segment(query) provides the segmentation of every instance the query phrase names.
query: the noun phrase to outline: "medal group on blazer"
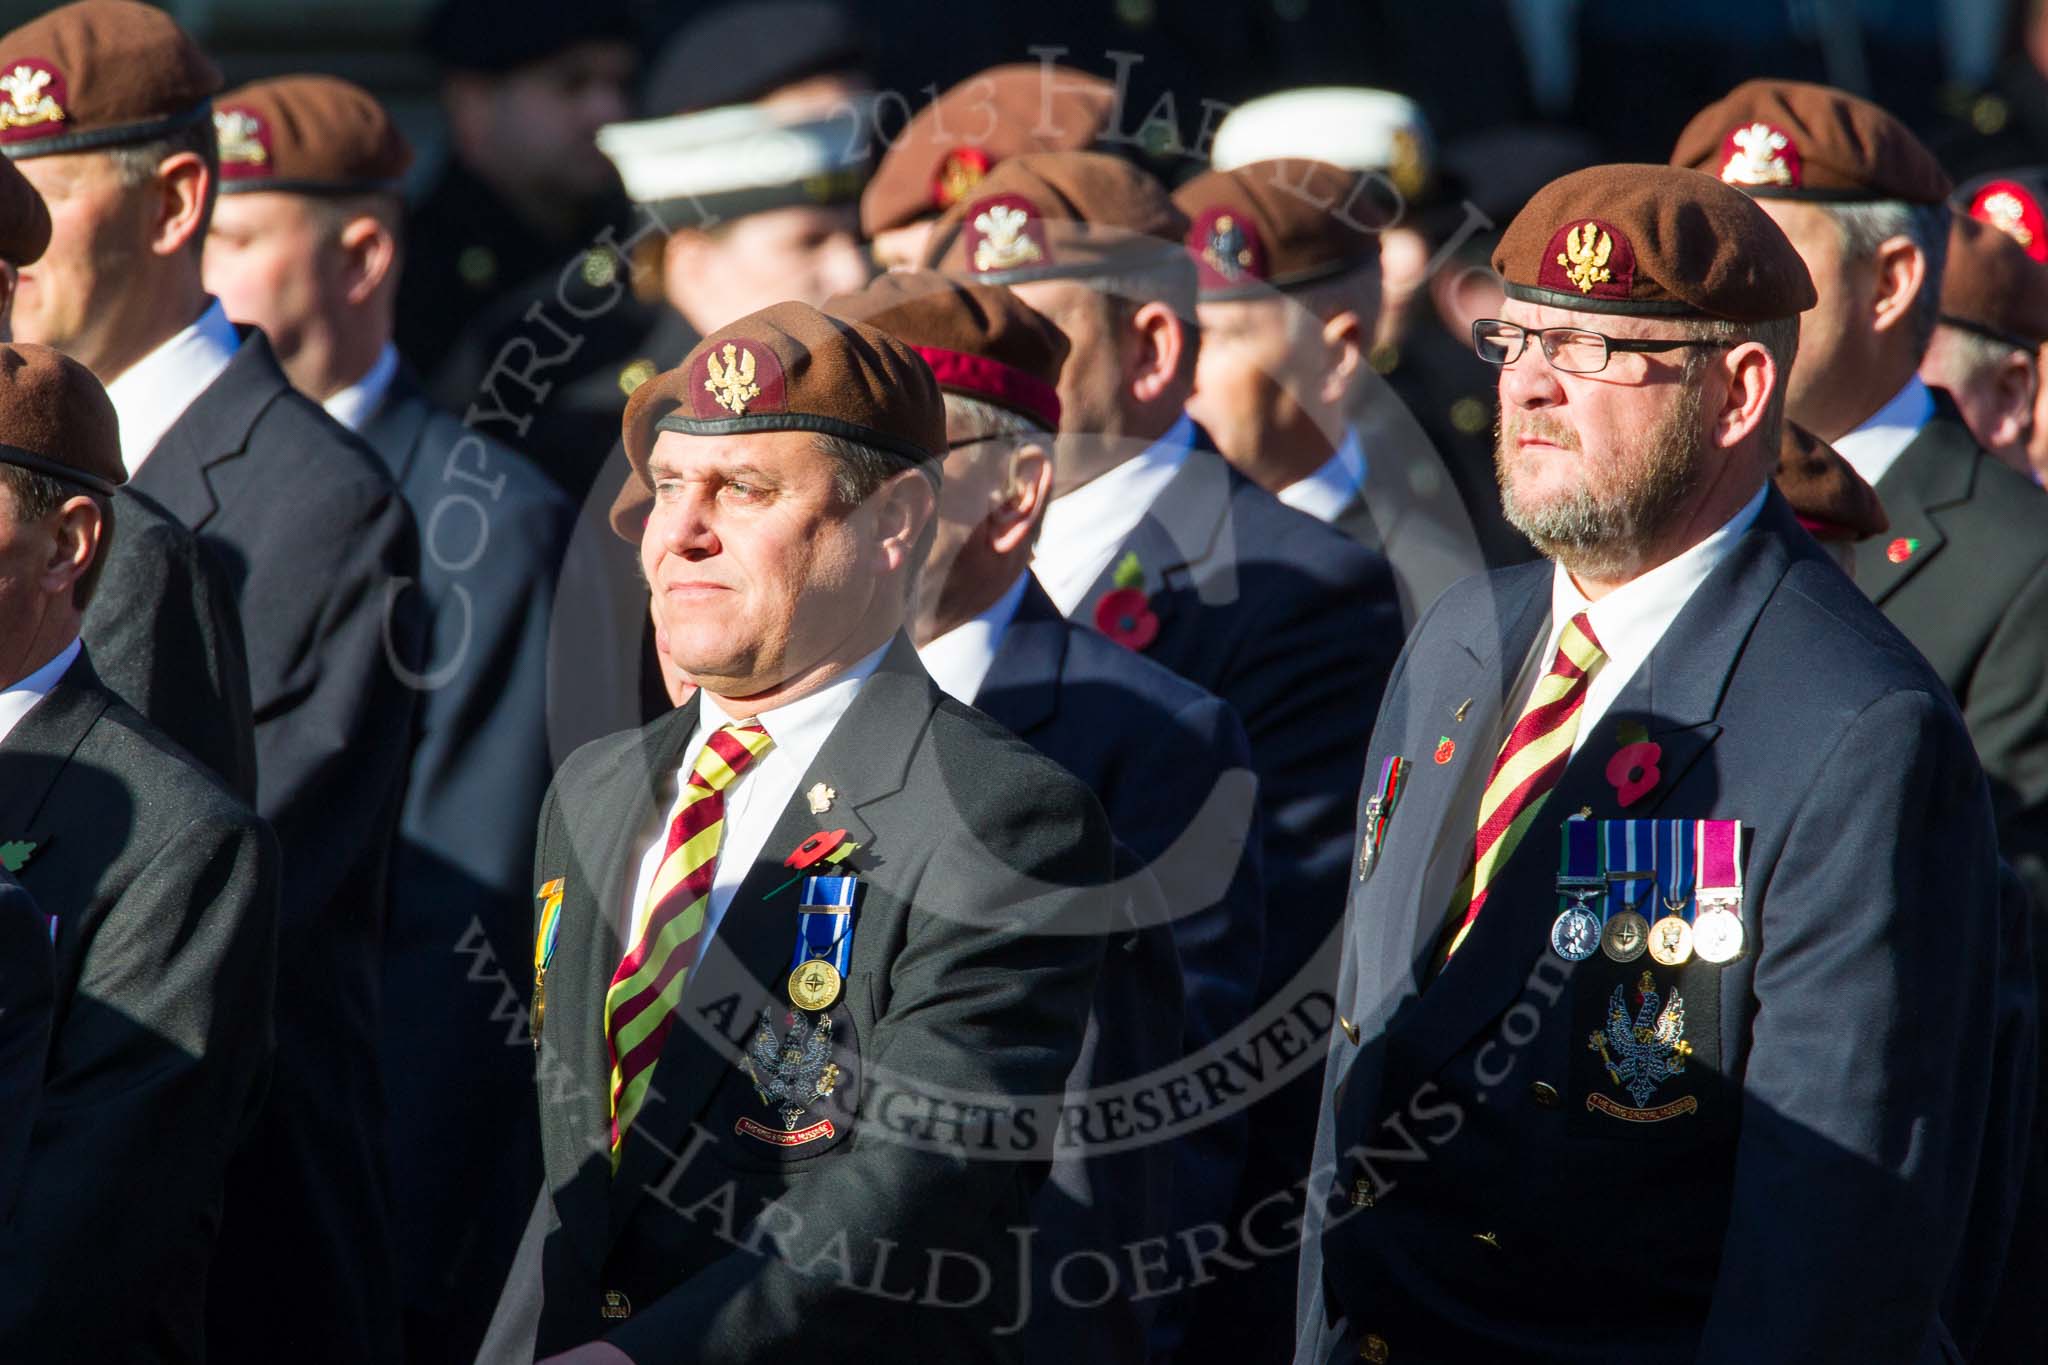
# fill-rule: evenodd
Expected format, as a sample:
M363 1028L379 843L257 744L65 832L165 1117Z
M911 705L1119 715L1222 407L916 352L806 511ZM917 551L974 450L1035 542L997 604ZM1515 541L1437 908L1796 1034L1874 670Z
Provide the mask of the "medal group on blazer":
M1565 820L1561 834L1561 867L1555 883L1561 905L1549 935L1553 952L1569 961L1583 961L1598 953L1625 964L1647 955L1662 966L1677 967L1694 957L1719 966L1735 960L1744 950L1739 822L1727 820L1595 820L1583 812Z

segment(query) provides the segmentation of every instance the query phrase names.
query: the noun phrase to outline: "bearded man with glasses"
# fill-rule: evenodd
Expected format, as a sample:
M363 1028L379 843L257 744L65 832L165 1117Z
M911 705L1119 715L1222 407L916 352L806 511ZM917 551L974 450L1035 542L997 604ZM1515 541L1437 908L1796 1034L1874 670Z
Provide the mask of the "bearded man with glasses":
M1786 379L1815 287L1791 241L1741 192L1690 169L1604 166L1565 176L1538 193L1508 229L1494 258L1508 302L1474 332L1479 354L1500 367L1497 462L1506 516L1552 560L1468 580L1447 592L1407 642L1374 734L1304 1239L1296 1361L1940 1360L1942 1288L1962 1242L1993 1071L1999 872L1989 793L1961 718L1940 680L1806 533L1770 480L1780 449Z

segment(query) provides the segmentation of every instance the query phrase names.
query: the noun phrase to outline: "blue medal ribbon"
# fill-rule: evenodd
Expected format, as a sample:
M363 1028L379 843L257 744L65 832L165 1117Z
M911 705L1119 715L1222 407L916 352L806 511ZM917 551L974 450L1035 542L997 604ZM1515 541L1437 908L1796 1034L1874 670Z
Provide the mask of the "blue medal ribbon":
M1641 913L1656 884L1653 857L1658 822L1649 820L1610 820L1601 822L1606 854L1607 895L1603 915L1603 924L1630 909Z
M1661 903L1652 919L1669 914L1681 915L1689 924L1693 917L1692 902L1695 876L1694 865L1694 821L1669 819L1654 821L1657 828L1655 846L1658 895Z
M1560 910L1579 903L1579 897L1598 893L1603 885L1598 830L1595 822L1583 816L1573 816L1565 821L1560 875L1557 884L1561 899Z
M798 935L790 966L792 972L808 961L823 960L830 962L843 979L849 970L855 900L860 878L853 875L819 875L805 877L798 917Z

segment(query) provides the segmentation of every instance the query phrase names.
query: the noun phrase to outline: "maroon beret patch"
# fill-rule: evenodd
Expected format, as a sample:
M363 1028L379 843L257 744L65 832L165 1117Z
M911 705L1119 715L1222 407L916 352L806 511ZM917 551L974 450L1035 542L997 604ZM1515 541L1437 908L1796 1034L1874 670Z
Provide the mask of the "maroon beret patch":
M1205 291L1223 290L1269 277L1267 254L1256 225L1232 206L1212 207L1196 216L1186 240L1196 264L1200 287Z
M1540 267L1537 286L1561 293L1575 293L1594 298L1628 300L1634 283L1635 261L1633 249L1625 236L1608 223L1597 219L1582 219L1558 229L1552 237Z
M1769 123L1757 121L1732 129L1723 143L1719 177L1725 183L1740 186L1775 186L1798 190L1803 185L1802 164L1799 149L1789 133Z
M961 146L948 151L940 163L932 188L932 202L940 210L948 209L961 200L988 174L994 163L988 152L976 146Z
M272 147L269 126L257 111L243 106L227 106L216 109L214 116L222 178L227 181L266 176L272 173Z
M66 120L67 87L63 75L51 64L38 58L23 58L10 63L6 72L0 72L0 142L22 141L62 131L58 126Z
M728 341L717 347L706 348L690 371L688 387L693 415L702 420L743 417L754 413L782 411L785 399L784 371L776 355L766 347Z
M1032 201L1018 194L994 195L971 206L965 226L965 244L969 266L976 274L1007 271L1048 264L1052 261L1041 212Z
M2048 264L2048 218L2044 218L2042 206L2024 186L2009 180L1995 180L1986 184L1973 196L1968 209L1969 216L1992 226L2013 239L2037 262Z

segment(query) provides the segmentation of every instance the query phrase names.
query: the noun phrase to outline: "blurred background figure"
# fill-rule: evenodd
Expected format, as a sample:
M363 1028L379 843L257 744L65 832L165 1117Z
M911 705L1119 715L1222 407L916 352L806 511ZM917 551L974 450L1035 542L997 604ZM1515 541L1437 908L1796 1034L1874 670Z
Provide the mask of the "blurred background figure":
M1968 215L1996 227L2019 244L2036 263L2048 265L2048 167L2036 166L1999 171L1970 183L1957 192L1956 201ZM2028 471L2038 484L2048 477L2048 387L2039 383L2039 376L2048 365L2048 344L2035 349L2036 384L2030 435L2027 444Z
M637 60L636 33L628 0L579 0L565 5L542 0L442 0L423 29L425 46L441 68L440 94L448 131L448 155L439 177L413 210L406 229L414 268L406 272L398 313L398 349L422 369L438 365L470 320L502 296L576 253L599 228L624 217L615 172L594 144L598 128L627 117Z
M2029 479L2036 477L2029 461L2039 378L2039 352L2048 339L2048 267L2032 259L2021 245L1994 226L1967 216L1954 218L1942 280L1940 316L1918 374L1924 383L1947 394L1981 448Z
M383 946L381 1061L386 1095L397 1267L409 1362L471 1360L519 1236L522 1202L538 1171L537 1127L531 1119L531 1051L472 968L487 955L517 963L527 951L534 833L551 768L546 742L547 642L556 574L573 513L566 497L522 457L433 407L393 344L393 312L403 264L398 186L411 152L380 104L362 88L326 76L297 76L259 82L222 95L217 104L224 181L205 249L205 282L232 318L264 329L293 385L366 440L398 484L424 536L420 581L394 586L428 614L427 644L417 658L393 662L421 700L391 877ZM497 1135L485 1148L422 1139L468 1126Z

